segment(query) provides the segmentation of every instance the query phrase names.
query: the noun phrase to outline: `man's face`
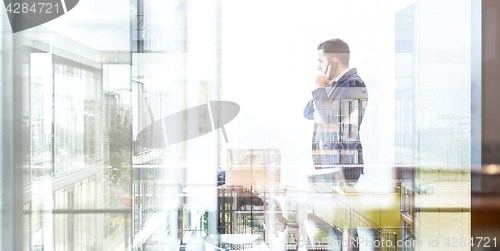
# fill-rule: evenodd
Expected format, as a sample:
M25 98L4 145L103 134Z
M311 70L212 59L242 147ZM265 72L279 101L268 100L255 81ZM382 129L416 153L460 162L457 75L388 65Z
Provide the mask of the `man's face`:
M319 69L322 73L326 73L328 63L328 59L324 53L324 51L325 50L321 49L319 50L318 51L318 71Z

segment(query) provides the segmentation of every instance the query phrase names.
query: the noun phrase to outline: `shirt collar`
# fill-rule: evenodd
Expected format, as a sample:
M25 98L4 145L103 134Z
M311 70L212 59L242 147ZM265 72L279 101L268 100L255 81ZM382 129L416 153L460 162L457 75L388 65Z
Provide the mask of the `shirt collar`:
M343 71L336 77L335 78L335 82L338 82L342 76L350 70L353 68L349 67L347 68Z

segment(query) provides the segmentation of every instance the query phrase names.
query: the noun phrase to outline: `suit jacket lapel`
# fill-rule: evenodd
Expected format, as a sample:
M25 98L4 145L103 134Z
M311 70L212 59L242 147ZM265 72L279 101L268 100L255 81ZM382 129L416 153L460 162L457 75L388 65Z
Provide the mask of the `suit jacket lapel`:
M357 73L356 68L352 68L352 69L345 73L339 80L337 85L334 86L340 86L346 81L352 77L350 76L352 76Z

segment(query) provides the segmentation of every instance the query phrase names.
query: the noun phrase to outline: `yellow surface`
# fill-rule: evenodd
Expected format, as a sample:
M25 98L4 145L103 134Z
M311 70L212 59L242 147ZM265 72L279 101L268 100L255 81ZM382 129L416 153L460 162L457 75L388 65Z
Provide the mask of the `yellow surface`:
M358 212L376 224L384 228L389 228L400 227L400 203L399 194L395 193L381 194L353 193L347 193L343 194L335 194L336 198L337 198L346 204L351 208Z
M471 245L460 245L460 238L465 238L469 243L471 234L470 219L470 211L468 212L422 212L415 215L417 226L415 230L419 240L422 240L423 246L417 250L451 250L455 251L462 250L471 250ZM424 208L441 208L470 209L470 182L463 182L434 182L435 193L432 195L415 195L415 201L417 207ZM429 244L429 240L437 240L437 248ZM457 238L456 247L452 247L454 242L453 238ZM448 238L448 245L444 244Z
M470 215L469 211L464 213L416 213L417 228L416 230L419 240L422 240L422 247L417 250L421 251L434 250L444 250L442 251L451 250L455 251L464 250L471 250L471 246L460 244L460 238L465 238L467 242L469 242L471 233L470 222ZM456 247L452 247L454 242L453 238L457 238ZM438 241L433 243L438 245L430 245L429 241L434 241ZM448 238L448 245L444 244Z

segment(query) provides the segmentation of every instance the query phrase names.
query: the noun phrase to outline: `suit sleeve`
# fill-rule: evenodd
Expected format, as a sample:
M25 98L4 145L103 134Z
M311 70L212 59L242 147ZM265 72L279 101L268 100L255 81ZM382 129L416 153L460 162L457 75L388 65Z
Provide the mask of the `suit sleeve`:
M313 100L312 100L308 102L308 103L304 109L303 114L305 118L309 120L313 120L314 118L314 109Z
M326 88L318 88L312 92L313 100L309 103L316 102L316 107L321 118L324 123L335 122L335 112L339 106L339 102L335 100L335 95L328 95ZM338 88L334 88L337 89L333 91L332 94L339 91Z

